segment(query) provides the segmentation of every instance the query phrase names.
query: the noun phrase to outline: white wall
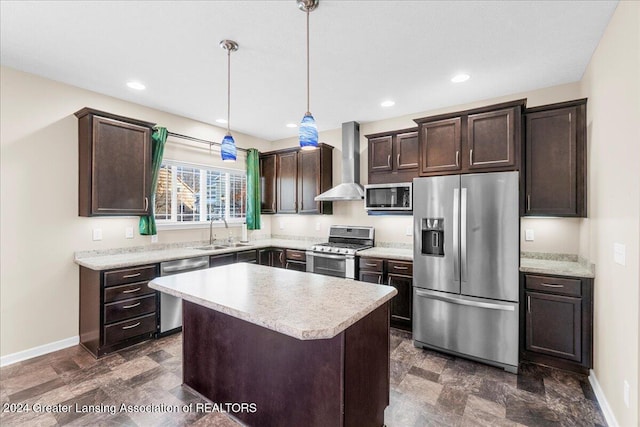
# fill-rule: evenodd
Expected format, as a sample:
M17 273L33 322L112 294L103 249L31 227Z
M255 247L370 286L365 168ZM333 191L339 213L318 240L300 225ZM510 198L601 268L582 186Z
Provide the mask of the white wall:
M150 237L137 235L138 218L84 218L78 216L78 151L77 120L73 113L86 106L155 123L175 132L209 140L221 141L225 130L194 121L3 67L0 71L1 204L0 209L1 226L0 295L0 355L6 355L78 335L78 268L73 261L74 251L144 245L150 243ZM160 243L206 239L208 235L208 229L160 231L158 235ZM175 156L201 159L200 163L208 163L210 158L206 148L190 148L168 144L167 152ZM247 148L252 146L264 151L268 145L264 141L234 132L238 146ZM103 241L93 242L91 238L93 228L103 228ZM134 239L124 239L126 226L132 226L136 231ZM268 234L270 221L266 221L264 232Z
M595 362L594 371L619 424L623 426L637 426L639 422L639 371L640 259L640 14L640 2L621 1L617 8L588 66L581 83L581 95L589 98L587 109L589 176L589 220L582 225L581 235L585 242L581 247L596 265L595 294ZM626 248L626 266L616 264L613 259L614 243L624 244ZM626 379L630 385L631 391L629 408L623 403L623 383Z

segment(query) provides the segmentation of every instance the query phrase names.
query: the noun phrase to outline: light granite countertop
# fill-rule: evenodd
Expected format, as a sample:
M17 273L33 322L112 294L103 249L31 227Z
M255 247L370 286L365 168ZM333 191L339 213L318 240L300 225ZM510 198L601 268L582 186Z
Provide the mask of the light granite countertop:
M520 272L530 273L559 275L586 278L595 278L594 265L583 261L560 260L552 259L528 258L522 257L520 261Z
M74 258L75 263L93 270L103 270L149 264L172 260L237 252L254 249L273 247L306 250L315 242L306 240L268 239L250 241L242 246L213 250L206 250L196 249L196 247L206 246L207 242L193 242L179 246L165 245L155 248L151 246L95 251L76 252Z
M402 248L380 247L377 246L372 248L363 250L357 252L357 255L362 257L390 259L412 261L413 259L413 249Z
M329 339L343 331L392 298L397 292L396 288L322 275L274 268L248 263L240 263L157 278L151 281L149 287L160 291L301 340Z

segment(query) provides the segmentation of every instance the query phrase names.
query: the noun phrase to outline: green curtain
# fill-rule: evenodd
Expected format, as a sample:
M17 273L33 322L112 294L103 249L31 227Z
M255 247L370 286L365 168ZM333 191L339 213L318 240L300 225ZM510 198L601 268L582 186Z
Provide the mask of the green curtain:
M150 208L151 215L147 216L141 216L139 222L139 231L140 235L156 235L157 233L155 218L155 206L156 188L163 156L164 149L168 134L167 129L163 127L159 127L154 130L152 137L152 177L151 184L152 188Z
M259 150L253 148L248 150L246 161L247 179L247 198L246 221L248 230L256 230L261 228L260 219L261 202L259 152Z

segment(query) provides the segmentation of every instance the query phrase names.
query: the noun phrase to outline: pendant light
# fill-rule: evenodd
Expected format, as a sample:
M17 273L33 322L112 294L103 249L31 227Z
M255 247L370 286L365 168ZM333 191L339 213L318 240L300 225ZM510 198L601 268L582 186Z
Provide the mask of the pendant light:
M231 52L238 50L238 45L235 41L229 40L222 40L219 45L223 49L227 51L228 60L227 75L227 119L227 132L221 143L221 157L224 162L236 162L237 151L234 139L230 131L230 60Z
M309 13L317 8L319 0L296 0L299 9L306 13L306 27L307 77L307 110L301 122L299 130L299 142L301 149L313 149L318 147L318 132L314 117L313 116L310 111L309 104L309 58Z

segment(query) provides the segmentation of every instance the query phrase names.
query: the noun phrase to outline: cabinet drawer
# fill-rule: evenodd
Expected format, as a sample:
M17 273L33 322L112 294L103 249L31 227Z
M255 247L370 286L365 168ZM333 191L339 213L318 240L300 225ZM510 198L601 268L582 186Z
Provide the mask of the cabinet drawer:
M104 323L106 324L143 315L148 313L155 312L156 306L156 297L155 294L138 298L124 300L107 304L104 305Z
M289 260L299 261L306 262L306 252L301 250L297 250L287 249L286 252L286 259Z
M388 270L387 268L388 273L393 274L399 274L403 275L412 276L413 272L413 266L412 262L400 261L388 261L387 264Z
M580 297L582 293L581 290L581 279L559 278L546 276L526 275L525 277L526 289L544 291L559 294Z
M135 283L109 287L104 289L104 302L107 303L120 300L133 298L154 293L156 291L148 287L148 282L137 282Z
M306 272L306 262L291 261L287 261L285 265L285 269L299 271Z
M146 315L120 322L104 327L104 345L108 346L127 339L141 335L155 332L156 328L156 313L153 313Z
M105 286L110 286L151 280L157 276L155 265L149 265L147 266L111 271L104 274L104 282Z
M359 262L359 266L360 270L373 271L383 273L383 264L384 260L380 259L370 258L360 258Z

